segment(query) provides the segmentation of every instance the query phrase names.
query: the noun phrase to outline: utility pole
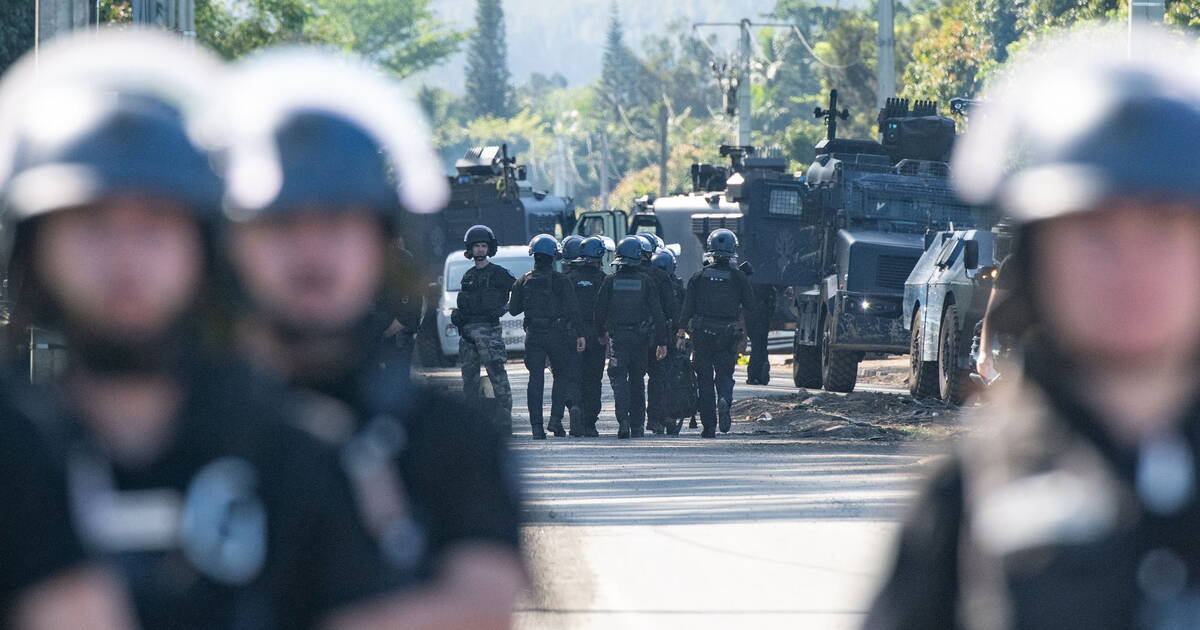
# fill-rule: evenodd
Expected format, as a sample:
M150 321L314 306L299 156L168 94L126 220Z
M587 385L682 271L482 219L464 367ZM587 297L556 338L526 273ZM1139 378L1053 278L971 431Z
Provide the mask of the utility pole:
M883 109L887 99L895 95L896 86L895 81L895 47L894 24L894 11L893 0L879 0L877 14L878 27L877 44L877 108Z
M738 146L748 146L751 142L751 105L752 101L751 76L751 60L752 56L751 23L749 19L743 18L739 24L740 31L739 54L740 69L737 88L737 97Z
M1129 32L1128 39L1129 53L1131 57L1137 54L1140 45L1139 36L1139 31L1143 31L1152 26L1163 24L1165 16L1165 0L1130 0L1129 7Z

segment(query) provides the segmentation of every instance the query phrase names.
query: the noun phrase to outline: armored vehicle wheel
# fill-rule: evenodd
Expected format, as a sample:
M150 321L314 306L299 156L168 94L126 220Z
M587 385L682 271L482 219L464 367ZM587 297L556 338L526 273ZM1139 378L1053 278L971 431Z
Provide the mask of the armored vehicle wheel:
M797 331L793 346L793 358L792 373L794 384L797 388L821 388L822 369L820 347L812 345L804 345L799 343L800 332Z
M909 382L911 395L920 398L931 398L939 395L938 367L937 361L924 361L923 351L924 337L925 332L922 324L924 307L919 307L913 319L910 338L910 375Z
M836 318L831 315L826 317L821 349L822 371L822 386L826 391L848 393L853 391L857 380L857 369L861 354L855 351L833 350L829 349L833 334L833 328L836 324Z
M954 404L962 404L968 396L970 384L969 371L958 367L958 361L963 351L958 326L957 305L951 304L946 307L942 320L939 342L938 377L939 394L942 400Z

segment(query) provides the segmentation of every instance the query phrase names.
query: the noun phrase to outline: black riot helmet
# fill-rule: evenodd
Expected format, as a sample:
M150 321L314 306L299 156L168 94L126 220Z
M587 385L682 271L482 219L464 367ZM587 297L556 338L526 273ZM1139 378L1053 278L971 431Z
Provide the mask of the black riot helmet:
M1195 69L1200 62L1193 42L1178 41L1158 31L1133 32L1141 50L1130 57L1124 46L1113 46L1113 31L1089 29L1044 43L1013 62L985 96L983 104L973 115L971 128L957 145L952 161L954 185L967 202L994 208L1020 225L1094 208L1107 197L1195 201L1200 208L1200 83Z
M663 249L654 254L651 260L652 264L673 275L676 269L676 257L670 250Z
M642 256L643 260L649 261L653 255L657 248L657 242L652 234L645 233L639 233L635 235L640 239Z
M559 246L557 241L552 235L546 234L538 234L533 237L529 244L529 253L531 256L542 255L549 256L553 258L557 258L559 254Z
M601 260L608 250L607 245L601 237L595 236L584 239L580 246L580 254L582 258L597 261Z
M219 106L213 108L207 129L224 151L228 184L226 213L232 220L241 221L296 211L338 212L348 209L364 209L376 213L395 232L405 212L428 214L440 210L448 197L448 185L441 173L424 114L390 79L352 58L309 51L282 49L264 53L236 65L223 88Z
M473 245L477 243L486 243L488 247L487 257L495 257L498 247L498 242L493 231L488 226L482 225L474 225L467 230L463 239L465 251L464 256L467 258L474 258L471 250Z
M642 254L646 241L635 236L626 236L621 240L616 249L616 264L636 266L643 263Z
M13 240L29 221L51 212L92 203L115 194L129 193L158 196L178 200L204 224L217 215L223 190L222 182L210 166L210 158L191 137L182 107L198 86L177 85L164 67L144 57L157 57L174 66L174 73L192 74L199 81L215 72L215 62L171 37L142 32L108 32L98 35L65 37L42 49L39 61L29 54L13 67L0 85L0 192L3 202L4 257L7 262ZM106 65L94 61L95 55L108 56Z
M720 228L711 232L707 240L707 251L716 258L731 258L735 256L738 245L738 240L735 234L730 230L724 228Z
M561 247L561 254L563 259L569 261L574 261L582 256L580 252L584 237L577 235L569 235L562 240Z

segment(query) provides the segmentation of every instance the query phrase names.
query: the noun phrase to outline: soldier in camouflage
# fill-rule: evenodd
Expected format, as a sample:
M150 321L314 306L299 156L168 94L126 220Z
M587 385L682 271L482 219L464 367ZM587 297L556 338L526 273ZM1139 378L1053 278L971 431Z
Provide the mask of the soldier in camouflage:
M497 253L498 242L492 230L486 226L477 225L470 228L464 236L465 256L474 260L475 265L464 274L456 308L450 319L460 332L460 363L465 397L470 401L479 402L482 396L479 368L485 368L492 387L497 408L495 420L501 433L511 433L512 396L505 365L507 355L499 319L507 310L511 288L515 280L510 271L488 260Z

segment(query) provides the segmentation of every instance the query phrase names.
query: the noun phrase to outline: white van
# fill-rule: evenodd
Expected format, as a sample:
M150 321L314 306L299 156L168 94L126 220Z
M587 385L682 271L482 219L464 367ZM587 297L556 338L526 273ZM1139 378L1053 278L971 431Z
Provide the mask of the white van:
M457 307L457 299L464 273L474 265L473 260L464 257L461 252L451 252L445 260L441 280L442 291L439 299L437 321L439 339L442 353L447 357L458 357L460 337L457 329L450 320L452 310ZM527 245L499 247L496 256L491 259L492 263L506 268L515 279L533 269L533 258L529 255ZM513 316L507 313L500 319L506 348L510 352L524 352L523 315Z

